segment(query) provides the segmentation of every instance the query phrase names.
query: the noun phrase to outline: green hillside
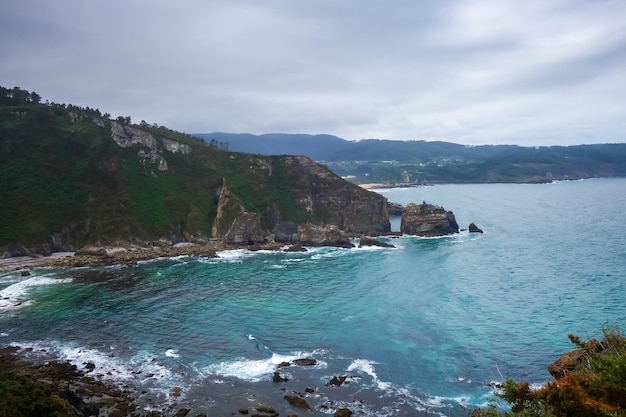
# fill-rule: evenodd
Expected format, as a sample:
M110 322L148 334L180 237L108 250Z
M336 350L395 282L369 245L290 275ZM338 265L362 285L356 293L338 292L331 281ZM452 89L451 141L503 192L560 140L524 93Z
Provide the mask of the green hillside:
M224 218L232 220L241 210L259 214L263 228L268 232L280 221L324 223L334 224L334 214L306 207L301 201L318 199L315 192L349 192L349 199L382 199L382 197L348 183L316 164L306 172L301 172L282 157L265 157L226 151L196 138L143 122L138 125L130 124L130 118L111 119L97 110L68 105L41 104L39 96L26 90L1 88L0 101L0 252L16 252L15 247L29 247L36 251L45 242L43 251L75 249L87 243L121 240L147 242L158 239L175 241L206 239L222 236L230 223L214 224L221 187L226 184L231 193L237 213L226 213ZM310 177L323 173L324 177L312 182Z

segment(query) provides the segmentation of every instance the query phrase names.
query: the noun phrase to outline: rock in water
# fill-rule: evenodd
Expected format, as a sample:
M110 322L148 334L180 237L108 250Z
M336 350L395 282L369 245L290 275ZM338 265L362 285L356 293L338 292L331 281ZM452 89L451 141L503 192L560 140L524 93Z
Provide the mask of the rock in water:
M395 248L395 246L394 245L383 242L381 242L376 239L370 237L364 236L363 235L360 239L359 248L365 247L368 246L375 246L387 248Z
M295 395L285 395L284 398L289 404L295 407L309 410L311 409L307 401Z
M350 241L347 233L339 229L336 225L318 226L308 223L298 228L298 239L301 244L312 246L332 246L348 248L354 247Z
M403 210L401 220L401 233L426 237L444 236L460 232L454 215L452 211L447 211L442 207L424 203L419 205L412 203L408 204Z
M473 222L469 225L468 230L471 233L483 233L483 230L476 226Z
M293 360L293 365L303 366L313 366L317 364L317 362L315 359L305 358L302 358Z

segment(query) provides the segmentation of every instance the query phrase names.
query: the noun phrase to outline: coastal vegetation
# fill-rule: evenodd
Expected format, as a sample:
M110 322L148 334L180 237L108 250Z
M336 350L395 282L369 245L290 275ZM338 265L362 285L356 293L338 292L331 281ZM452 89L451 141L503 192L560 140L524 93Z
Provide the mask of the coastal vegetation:
M36 417L40 416L61 417L72 417L76 415L61 398L41 382L16 373L4 371L0 371L0 417Z
M614 330L603 330L603 341L592 339L585 341L574 335L569 335L569 339L577 349L562 356L547 368L555 379L538 389L532 388L528 382L516 382L510 379L503 384L502 392L497 396L511 405L510 411L500 414L495 405L486 410L475 410L470 413L470 417L494 417L502 415L508 417L617 417L626 416L626 338Z
M270 235L274 229L287 222L296 225L304 223L336 225L343 230L389 229L385 211L380 211L378 218L372 219L371 213L355 213L351 205L358 200L362 207L380 207L385 198L346 181L305 157L291 158L229 152L227 143L210 142L144 121L134 125L129 117L113 117L94 108L44 102L38 94L17 87L0 89L0 197L0 253L11 255L44 253L77 249L85 245L118 241L148 243L164 240L171 244L183 241L205 242L224 238L236 217L245 212L256 214L262 235ZM229 202L220 206L219 196L225 186L229 192Z

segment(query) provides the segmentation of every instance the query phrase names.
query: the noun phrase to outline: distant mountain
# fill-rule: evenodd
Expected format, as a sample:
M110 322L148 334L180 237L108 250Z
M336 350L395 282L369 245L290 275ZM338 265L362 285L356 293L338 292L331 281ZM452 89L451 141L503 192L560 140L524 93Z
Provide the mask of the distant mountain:
M514 145L496 145L470 146L438 141L402 141L369 139L352 142L331 135L275 134L261 135L220 133L196 134L206 140L214 139L229 144L231 150L262 154L294 154L305 155L323 163L336 173L358 183L385 183L389 184L427 182L477 183L488 182L546 182L559 179L574 179L598 177L626 176L626 143L569 146L525 147Z
M239 134L219 132L205 133L194 134L192 135L203 139L209 143L213 140L227 144L228 151L268 155L305 155L314 160L325 160L329 155L329 151L334 152L350 146L352 142L330 135L287 134L279 133L274 133L259 135L244 133Z

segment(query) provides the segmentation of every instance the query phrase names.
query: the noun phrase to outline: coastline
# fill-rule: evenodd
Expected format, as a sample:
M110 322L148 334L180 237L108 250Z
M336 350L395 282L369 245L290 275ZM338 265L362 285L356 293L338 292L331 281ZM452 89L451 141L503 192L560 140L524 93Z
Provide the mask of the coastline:
M217 251L236 249L241 249L241 247L232 246L219 241L213 241L208 243L183 243L172 245L148 246L141 246L129 244L122 244L114 246L93 246L84 248L77 252L56 252L47 256L35 257L26 256L18 257L0 258L0 274L16 271L21 272L26 276L31 268L42 267L80 267L94 265L113 265L118 264L131 265L141 261L156 259L165 257L192 256L217 257ZM278 250L285 245L272 243L262 245L248 246L244 248L251 250Z

